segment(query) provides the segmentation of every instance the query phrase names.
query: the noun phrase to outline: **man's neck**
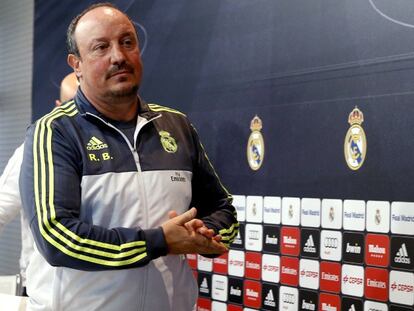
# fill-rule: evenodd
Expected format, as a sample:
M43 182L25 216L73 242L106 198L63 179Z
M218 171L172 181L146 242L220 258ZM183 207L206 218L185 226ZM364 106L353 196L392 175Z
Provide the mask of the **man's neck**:
M101 113L106 117L113 120L126 122L136 118L139 103L137 95L128 97L112 98L110 102L97 98L89 97L86 93L85 95L93 106Z

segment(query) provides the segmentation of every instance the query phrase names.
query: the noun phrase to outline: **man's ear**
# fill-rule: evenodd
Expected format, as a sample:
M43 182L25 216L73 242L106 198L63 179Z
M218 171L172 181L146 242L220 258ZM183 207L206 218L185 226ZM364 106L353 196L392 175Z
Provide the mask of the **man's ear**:
M80 67L80 58L76 56L73 54L69 54L67 57L67 62L70 67L72 67L75 73L77 78L79 79L82 75L82 73Z

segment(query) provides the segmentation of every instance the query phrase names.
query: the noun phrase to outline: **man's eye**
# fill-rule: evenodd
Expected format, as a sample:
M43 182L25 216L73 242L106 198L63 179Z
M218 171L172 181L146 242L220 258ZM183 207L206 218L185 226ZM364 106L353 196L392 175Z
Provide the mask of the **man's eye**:
M99 50L104 50L105 49L107 45L103 44L101 44L96 46L95 45L94 50L101 51Z

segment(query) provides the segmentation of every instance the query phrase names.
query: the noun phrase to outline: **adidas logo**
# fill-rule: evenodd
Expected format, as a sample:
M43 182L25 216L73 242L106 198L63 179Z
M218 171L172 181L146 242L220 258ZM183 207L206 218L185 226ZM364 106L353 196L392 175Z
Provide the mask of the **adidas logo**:
M395 257L394 258L394 262L397 263L407 264L411 264L411 259L409 258L407 249L405 243L403 243L400 248Z
M203 278L203 280L200 286L200 292L204 293L209 294L210 291L209 290L207 280L206 278Z
M108 145L103 142L94 136L89 140L89 141L86 147L87 150L99 150L103 149L108 148Z
M316 253L316 250L314 242L313 237L312 235L309 235L308 240L307 240L303 249L304 252L312 253Z
M355 306L356 305L352 304L348 311L356 311Z
M276 305L274 298L273 291L272 292L271 288L266 296L264 303L264 305L272 307L275 307Z

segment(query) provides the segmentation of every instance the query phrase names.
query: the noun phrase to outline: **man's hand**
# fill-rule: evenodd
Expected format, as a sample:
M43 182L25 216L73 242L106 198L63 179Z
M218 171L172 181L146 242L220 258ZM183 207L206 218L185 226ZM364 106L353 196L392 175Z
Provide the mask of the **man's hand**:
M221 235L216 235L213 229L210 229L205 226L202 220L195 218L191 220L184 224L188 231L190 232L194 231L206 237L207 238L211 239L211 238L219 242L221 241ZM170 211L168 214L170 219L177 217L178 214L174 211Z
M222 254L228 251L224 244L209 236L214 236L214 231L206 228L201 220L195 218L197 210L193 208L188 211L180 215L173 211L169 213L170 220L161 225L164 232L165 238L169 249L169 253L174 254L190 254L194 253L205 254ZM199 233L198 231L204 232L204 234Z

